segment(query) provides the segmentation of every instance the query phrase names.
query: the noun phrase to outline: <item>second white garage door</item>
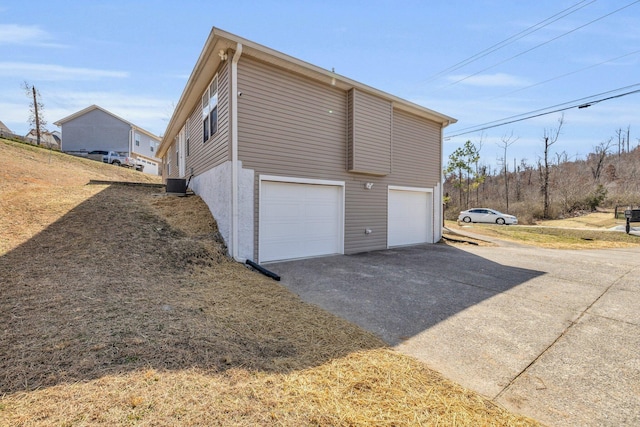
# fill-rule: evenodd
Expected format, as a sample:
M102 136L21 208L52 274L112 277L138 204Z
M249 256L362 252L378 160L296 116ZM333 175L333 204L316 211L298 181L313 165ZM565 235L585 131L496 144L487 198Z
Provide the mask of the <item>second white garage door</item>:
M260 262L310 257L314 256L343 253L343 187L338 185L323 185L270 181L261 181L260 198L259 251Z
M431 192L417 190L403 189L402 190L390 188L388 194L388 247L425 243L432 241L431 220Z

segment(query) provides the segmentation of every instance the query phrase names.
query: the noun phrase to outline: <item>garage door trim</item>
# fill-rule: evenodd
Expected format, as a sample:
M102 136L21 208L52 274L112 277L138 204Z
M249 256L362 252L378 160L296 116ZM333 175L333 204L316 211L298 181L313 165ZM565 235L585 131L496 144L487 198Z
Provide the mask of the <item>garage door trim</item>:
M263 230L263 217L261 213L263 204L263 182L275 182L295 184L302 184L317 185L339 187L340 195L340 208L338 221L340 229L339 232L339 240L338 244L339 250L338 254L344 254L344 239L345 217L345 182L341 181L292 177L268 175L259 175L259 193L258 197L259 201L258 214L258 262L262 262L261 259L263 250L261 230Z

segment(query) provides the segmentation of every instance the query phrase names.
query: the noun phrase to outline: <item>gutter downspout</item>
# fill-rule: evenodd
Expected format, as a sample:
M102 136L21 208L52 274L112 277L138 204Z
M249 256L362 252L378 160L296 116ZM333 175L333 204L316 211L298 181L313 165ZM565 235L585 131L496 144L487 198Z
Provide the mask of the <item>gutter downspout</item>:
M238 228L239 218L238 195L239 174L238 165L238 119L237 96L238 91L237 76L237 65L242 53L243 45L238 42L231 64L231 92L230 96L231 104L231 134L232 156L232 186L231 190L232 194L232 220L231 241L232 257L237 261L241 261L239 258L239 237Z

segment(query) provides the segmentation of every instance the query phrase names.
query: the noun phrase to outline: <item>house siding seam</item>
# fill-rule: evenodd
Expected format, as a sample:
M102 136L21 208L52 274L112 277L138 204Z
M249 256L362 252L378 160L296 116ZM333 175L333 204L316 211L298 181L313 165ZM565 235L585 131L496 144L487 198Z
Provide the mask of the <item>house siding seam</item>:
M354 112L354 105L355 89L352 89L347 92L347 136L346 134L347 142L346 148L347 152L347 161L346 170L350 171L354 169L354 119L355 121Z
M258 260L259 218L259 175L268 175L345 181L345 222L344 252L351 253L387 248L387 186L392 185L434 188L440 181L440 146L441 124L393 109L389 102L384 108L391 114L384 132L392 138L384 151L389 158L389 173L384 176L365 175L348 172L345 168L348 162L349 95L345 91L258 61L243 55L238 64L238 89L244 93L238 100L238 124L239 158L245 168L255 171L254 200L254 254ZM373 188L365 189L366 182L374 183ZM370 234L365 233L366 228L372 230ZM416 159L425 159L416 164Z

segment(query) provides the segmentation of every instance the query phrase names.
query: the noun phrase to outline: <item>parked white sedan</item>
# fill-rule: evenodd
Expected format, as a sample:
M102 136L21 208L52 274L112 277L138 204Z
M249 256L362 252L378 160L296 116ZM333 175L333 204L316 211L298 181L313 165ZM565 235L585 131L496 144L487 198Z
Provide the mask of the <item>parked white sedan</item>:
M458 220L467 223L493 223L501 225L506 224L517 224L517 218L512 215L504 214L495 210L484 208L475 208L460 212Z

